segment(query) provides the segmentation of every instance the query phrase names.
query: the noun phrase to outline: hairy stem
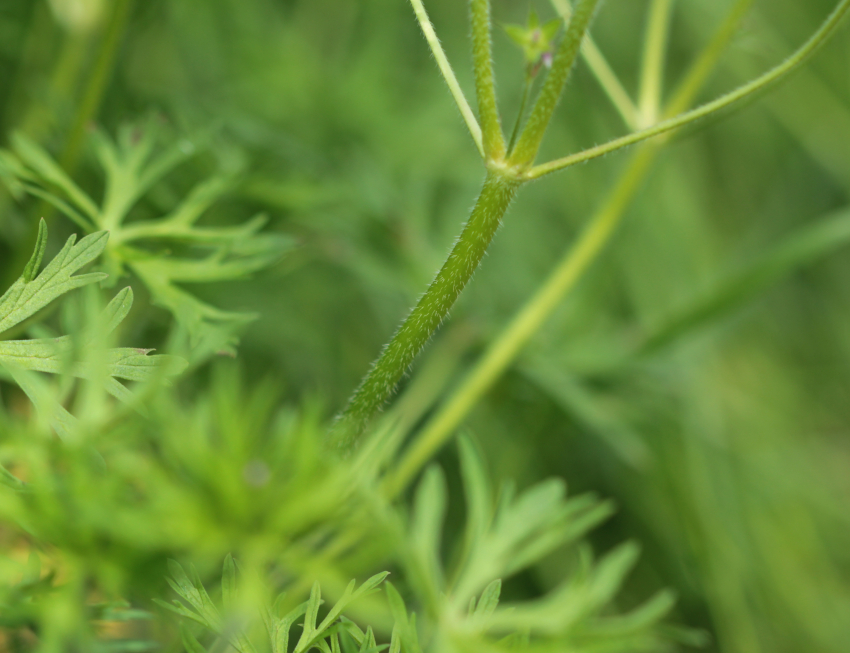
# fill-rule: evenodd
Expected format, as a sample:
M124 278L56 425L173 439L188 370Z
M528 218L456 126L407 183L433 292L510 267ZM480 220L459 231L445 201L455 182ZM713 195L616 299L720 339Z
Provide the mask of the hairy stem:
M638 118L638 109L616 74L590 34L587 33L581 47L581 55L599 84L629 129L634 130L639 129ZM567 0L550 0L552 5L565 21L569 21L572 10Z
M515 165L531 164L535 158L579 52L580 47L594 14L599 0L579 0L557 52L553 60L552 65L515 149L511 155L510 162Z
M331 437L336 444L344 449L353 445L371 420L393 393L397 384L418 354L445 318L481 261L501 222L519 186L515 178L504 176L499 171L490 171L486 177L482 191L467 223L443 266L423 296L384 349L351 399L348 406L335 425Z
M388 497L394 497L407 485L453 432L476 403L514 359L520 350L560 302L565 294L574 287L608 242L635 193L639 188L656 155L657 147L646 147L636 156L604 205L593 218L550 277L491 346L465 379L459 389L426 425L387 480L384 489Z
M634 194L649 171L663 141L648 144L637 153L604 204L587 225L576 242L570 246L550 276L487 350L448 401L425 425L384 484L385 496L393 497L400 493L454 432L472 408L500 376L596 259L614 234ZM710 74L744 14L752 6L753 0L737 0L726 19L691 68L667 109L666 115L672 115L683 110L692 102Z
M492 62L490 0L470 0L470 12L472 32L473 65L485 156L488 161L500 160L505 155L505 144L498 110Z

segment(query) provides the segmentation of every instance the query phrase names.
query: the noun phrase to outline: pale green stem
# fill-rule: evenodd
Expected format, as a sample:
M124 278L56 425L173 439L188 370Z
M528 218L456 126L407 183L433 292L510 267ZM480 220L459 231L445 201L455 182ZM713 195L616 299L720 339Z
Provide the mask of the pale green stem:
M702 51L677 89L668 103L665 113L664 118L671 118L685 111L692 103L714 70L727 45L734 36L742 20L752 7L756 0L737 0L707 46Z
M439 69L457 105L480 154L484 158L484 149L482 141L482 131L455 75L432 24L426 12L421 0L410 0L413 9L422 31L436 61Z
M503 176L499 171L489 171L482 191L469 219L446 261L429 287L375 362L333 428L331 440L345 450L354 444L375 415L394 392L397 384L418 354L442 322L479 265L503 218L519 186L515 178Z
M533 163L574 64L582 42L595 12L599 0L579 0L554 58L551 66L528 120L510 159L512 165L529 165Z
M483 135L483 142L485 157L488 161L497 161L504 157L506 148L499 115L492 62L491 26L490 5L489 0L470 0L470 13L472 36L472 54L479 113Z
M735 104L781 80L811 57L835 30L850 7L850 0L842 0L839 4L813 36L798 50L782 63L760 77L717 99L693 110L663 121L651 127L552 162L536 166L526 173L526 179L536 179L556 171L603 156L615 151L687 125Z
M597 257L615 231L632 197L648 170L663 141L659 142L638 152L607 201L588 224L575 244L570 247L549 278L488 349L451 398L426 425L406 452L396 469L385 481L384 490L388 497L397 496L453 433L475 404L501 375L528 341L538 330L580 278L582 274ZM737 23L754 0L738 0L725 21L693 66L671 103L668 112L677 112L692 102L735 30Z
M662 101L665 55L668 43L670 26L673 10L674 0L653 0L649 12L641 71L639 98L638 102L641 127L649 127L658 121Z
M628 128L633 131L639 129L638 112L636 105L590 34L587 33L581 47L581 54L595 78ZM565 21L568 21L573 11L566 0L550 0L552 5Z
M87 84L75 115L68 140L60 160L60 165L68 172L73 171L79 158L91 122L95 120L114 67L116 56L126 28L132 6L132 0L118 0L115 5Z

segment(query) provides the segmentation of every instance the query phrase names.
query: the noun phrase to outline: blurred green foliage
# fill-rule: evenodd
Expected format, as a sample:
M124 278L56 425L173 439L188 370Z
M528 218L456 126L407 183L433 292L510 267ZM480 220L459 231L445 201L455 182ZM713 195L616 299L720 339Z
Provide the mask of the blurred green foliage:
M850 265L845 245L850 237L850 41L846 28L784 85L735 112L676 135L659 153L609 247L466 420L460 447L446 447L410 494L390 502L380 485L402 441L428 417L548 274L635 155L627 150L544 179L519 195L479 272L377 428L382 443L341 461L323 449L326 427L441 263L481 186L481 163L404 0L4 0L0 7L0 126L5 150L21 158L21 143L34 143L98 208L109 182L102 169L108 133L132 149L140 125L157 124L159 155L190 140L201 144L134 197L123 216L128 227L179 214L198 201L203 242L174 237L140 243L154 261L258 261L207 282L156 287L114 250L95 264L137 297L115 341L189 359L191 371L171 387L141 383L131 406L116 405L99 384L62 377L45 392L80 418L86 434L71 445L58 441L8 374L0 378L0 648L12 651L216 650L208 631L175 621L151 599L171 600L168 558L193 566L219 606L222 562L232 552L247 587L230 617L261 651L262 615L282 590L278 619L307 602L315 582L329 599L318 623L352 580L391 570L394 587L347 606L337 640L343 650L370 650L371 639L415 651L414 630L435 650L489 651L530 642L542 650L653 650L676 641L726 653L845 652L850 640ZM830 0L756 2L699 99L711 99L778 62L811 34L835 4ZM61 186L29 165L43 196L18 193L7 157L0 187L0 291L14 284L32 255L41 215L51 225L45 263L79 227L44 198L63 197ZM623 123L585 65L578 64L540 154L560 156L623 134ZM592 31L628 91L637 91L648 0L607 0ZM674 5L664 87L666 98L731 7L731 0L681 0ZM77 290L13 337L50 338L85 333L115 290L97 296ZM463 88L472 90L466 2L427 0L426 5ZM497 28L493 43L502 109L510 117L518 111L526 72L523 53ZM544 24L556 15L544 0L493 0L496 25L524 24L532 7ZM222 315L227 326L198 349L199 324ZM234 250L209 237L223 233L245 237ZM261 234L244 227L260 212L269 218ZM495 579L512 614L492 603ZM662 626L655 624L672 602L667 587L679 598ZM513 496L506 478L527 489Z

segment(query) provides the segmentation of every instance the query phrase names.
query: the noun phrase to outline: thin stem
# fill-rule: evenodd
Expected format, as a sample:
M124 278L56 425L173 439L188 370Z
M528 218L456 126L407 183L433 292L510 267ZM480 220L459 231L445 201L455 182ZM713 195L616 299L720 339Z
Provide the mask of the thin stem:
M118 0L115 6L85 90L74 118L67 143L60 159L60 165L69 172L75 168L84 143L89 125L96 117L113 70L117 52L127 25L133 0Z
M639 129L638 112L636 105L590 34L587 33L581 47L581 54L592 73L628 128L633 131ZM565 21L569 21L572 11L567 0L550 0L552 5Z
M470 12L472 35L472 49L475 80L479 112L482 127L485 158L489 161L497 161L503 159L506 149L498 109L492 62L491 26L490 5L489 0L470 0Z
M425 426L405 453L394 473L386 478L384 492L392 498L402 491L423 466L453 433L472 408L511 363L522 348L539 329L596 258L615 232L632 197L647 173L664 140L643 147L635 156L607 201L591 220L578 239L568 250L549 278L515 317L466 377L452 397ZM668 110L678 110L679 104L692 102L735 30L736 25L753 0L738 0L712 40L692 67Z
M520 184L515 178L505 177L498 172L490 171L487 176L482 191L469 219L445 263L427 290L382 352L352 397L346 409L334 426L331 438L340 448L348 448L354 444L374 416L393 393L398 382L421 350L442 322L480 263L501 222Z
M756 0L737 0L721 24L708 44L702 51L672 96L665 110L664 118L671 118L687 110L694 100L714 70L727 45L735 35L742 20L752 7Z
M825 43L838 26L850 7L850 0L842 0L813 36L791 56L782 63L758 78L719 98L693 110L663 121L651 127L552 162L534 167L525 174L528 179L536 179L551 173L607 154L687 125L741 101L779 81L805 62L809 58Z
M662 99L665 56L667 48L674 0L653 0L649 10L649 15L642 63L639 99L638 103L641 126L645 127L654 124L659 118Z
M551 67L527 123L510 158L511 165L527 165L533 163L574 64L580 47L594 14L599 0L579 0L554 59Z
M482 131L455 75L432 24L426 12L421 0L410 0L413 10L442 75L446 82L480 154L484 157L484 149L482 141Z
M513 150L519 133L519 132L526 109L529 96L534 79L530 76L526 74L525 82L521 98L520 106L509 141L507 148L508 157Z

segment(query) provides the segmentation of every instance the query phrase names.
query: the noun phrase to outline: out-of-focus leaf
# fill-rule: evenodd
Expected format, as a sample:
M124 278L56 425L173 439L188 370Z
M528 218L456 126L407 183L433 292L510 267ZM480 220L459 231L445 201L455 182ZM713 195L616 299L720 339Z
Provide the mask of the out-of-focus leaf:
M803 267L814 263L850 242L850 212L842 211L832 216L820 220L815 224L799 230L738 271L729 275L714 287L665 321L647 335L637 350L636 355L640 357L651 355L667 347L689 334L712 327L774 284Z

